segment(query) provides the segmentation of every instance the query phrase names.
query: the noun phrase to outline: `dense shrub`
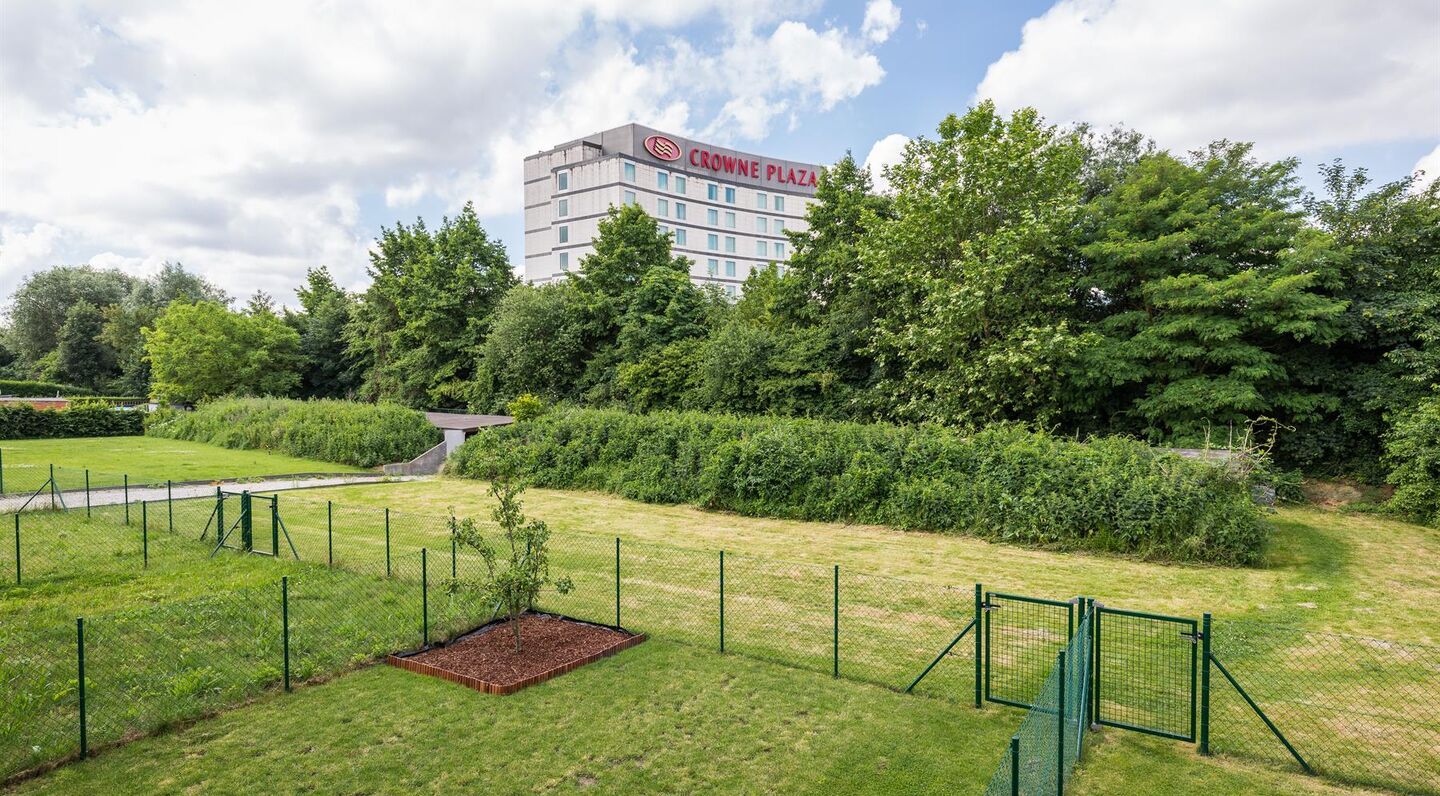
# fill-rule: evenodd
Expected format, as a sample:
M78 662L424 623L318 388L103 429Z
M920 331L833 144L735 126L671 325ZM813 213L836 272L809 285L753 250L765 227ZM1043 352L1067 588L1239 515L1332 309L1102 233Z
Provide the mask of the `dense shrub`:
M203 404L193 412L181 413L150 424L145 433L150 435L204 442L230 448L270 450L295 456L366 467L411 459L438 443L442 434L420 412L393 404L376 404L336 400L297 400L266 398L226 398Z
M0 439L60 438L140 435L143 431L144 413L139 411L120 411L104 406L94 406L55 410L37 409L29 405L0 406Z
M557 410L528 423L493 429L472 438L451 457L450 472L485 479L506 471L530 477L539 486L604 490L648 502L687 503L760 516L881 523L908 529L963 533L1012 542L1128 553L1150 558L1252 565L1260 559L1269 529L1245 479L1221 467L1160 452L1132 439L1111 437L1079 442L1013 427L996 427L968 436L945 428L683 413L627 414L620 411Z
M1388 478L1397 488L1387 508L1426 524L1440 527L1440 396L1421 401L1414 409L1396 420L1393 431L1387 441L1387 459L1393 467Z
M0 395L22 397L93 396L93 391L73 385L39 381L0 380Z

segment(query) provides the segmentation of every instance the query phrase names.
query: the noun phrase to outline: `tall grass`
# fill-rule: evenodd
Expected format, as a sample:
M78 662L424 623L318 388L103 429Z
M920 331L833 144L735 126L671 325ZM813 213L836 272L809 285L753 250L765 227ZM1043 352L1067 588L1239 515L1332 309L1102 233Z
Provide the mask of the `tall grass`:
M336 400L298 400L267 398L226 398L204 404L195 410L151 423L146 430L148 435L209 443L229 448L270 450L294 456L366 467L409 460L438 443L442 434L420 412L394 404L375 404Z
M512 471L547 487L597 489L652 503L688 503L755 516L878 523L908 529L970 534L1002 541L1133 554L1152 559L1252 564L1260 560L1269 530L1244 478L1218 466L1163 453L1132 439L1109 437L1080 442L1013 427L994 428L968 435L944 428L682 413L631 414L600 410L566 410L475 436L450 458L451 472L484 479Z

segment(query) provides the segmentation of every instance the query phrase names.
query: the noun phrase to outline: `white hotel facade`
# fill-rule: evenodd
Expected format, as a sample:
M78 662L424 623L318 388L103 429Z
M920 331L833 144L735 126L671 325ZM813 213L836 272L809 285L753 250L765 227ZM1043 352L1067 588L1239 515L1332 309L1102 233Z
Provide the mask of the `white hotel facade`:
M538 285L564 278L565 273L579 270L581 260L592 251L599 224L611 206L637 203L671 235L673 252L692 260L691 279L698 284L715 284L734 296L753 269L773 262L783 264L792 252L785 230L804 230L806 205L813 201L818 165L765 157L700 143L632 123L572 141L525 158L525 280Z

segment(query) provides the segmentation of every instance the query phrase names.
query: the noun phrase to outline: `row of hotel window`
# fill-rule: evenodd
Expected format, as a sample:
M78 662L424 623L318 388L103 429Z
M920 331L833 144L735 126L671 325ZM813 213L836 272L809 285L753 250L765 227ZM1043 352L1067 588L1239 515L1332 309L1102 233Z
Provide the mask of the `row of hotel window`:
M755 256L764 258L771 257L782 261L786 256L785 243L778 241L755 240ZM671 228L665 225L659 225L660 232L673 236L674 244L681 247L688 247L688 230L684 228ZM721 236L710 232L706 237L706 250L720 252ZM569 225L562 225L557 228L557 244L565 244L570 242ZM724 252L735 253L737 249L737 239L733 236L724 236Z
M670 192L673 184L673 192L682 195L687 195L687 178L683 175L656 171L657 190ZM722 194L724 203L736 204L736 188L732 186L724 186L714 183L706 183L706 198L710 201L720 202ZM771 196L762 192L756 192L756 209L785 213L785 196L777 195ZM557 191L570 190L570 175L568 171L560 171L556 173ZM625 182L636 183L636 165L626 161L623 165L623 178ZM677 217L683 218L683 214Z
M711 277L718 277L721 272L721 261L710 257L707 261L707 274ZM733 260L723 260L724 277L733 278L737 276L737 262ZM560 252L559 257L559 267L562 272L568 272L570 268L569 252ZM752 267L750 264L745 264L747 278ZM779 270L782 276L785 271L784 265L778 265Z
M762 216L756 216L755 230L756 234L782 234L786 228L785 219L776 217L772 219ZM668 199L656 198L656 216L660 218L671 218L671 205ZM706 212L706 223L711 226L720 226L721 216L719 209L708 208ZM681 220L688 220L687 204L681 202L674 202L674 219ZM568 199L558 199L557 204L557 217L562 218L570 217ZM723 215L724 227L734 229L737 225L736 212L726 210ZM635 192L625 191L623 197L624 204L637 204Z

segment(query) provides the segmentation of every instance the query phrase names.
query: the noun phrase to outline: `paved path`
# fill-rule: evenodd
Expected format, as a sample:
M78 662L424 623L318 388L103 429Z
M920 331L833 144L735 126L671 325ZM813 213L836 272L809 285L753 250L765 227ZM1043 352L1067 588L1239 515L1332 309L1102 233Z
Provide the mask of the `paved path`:
M379 483L418 480L413 476L384 476L380 474L356 473L352 474L285 476L233 479L220 479L201 483L187 482L173 485L171 492L174 499L181 499L213 496L217 486L233 491L269 492L366 483ZM98 487L90 489L90 506L121 504L127 499L123 487ZM128 496L131 503L166 500L165 486L130 486ZM30 500L30 495L16 495L0 498L0 513L16 511ZM57 493L67 506L74 508L85 506L85 493L82 489ZM28 508L50 508L50 494L46 492L36 496Z

